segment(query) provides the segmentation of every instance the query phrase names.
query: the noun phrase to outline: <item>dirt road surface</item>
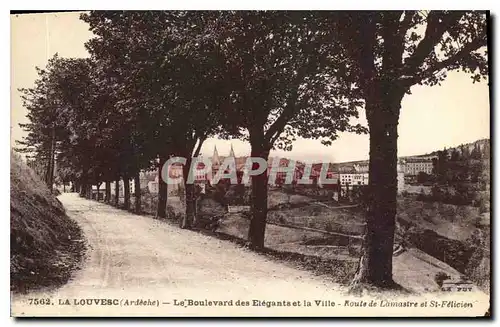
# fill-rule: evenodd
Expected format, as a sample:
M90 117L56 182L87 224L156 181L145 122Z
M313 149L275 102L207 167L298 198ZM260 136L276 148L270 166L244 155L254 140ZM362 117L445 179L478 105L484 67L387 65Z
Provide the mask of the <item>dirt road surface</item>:
M135 215L98 202L86 200L73 193L66 193L59 196L69 216L78 222L87 238L88 248L82 267L66 285L54 291L13 296L11 310L12 316L215 316L301 316L308 315L331 316L356 315L381 315L380 307L360 307L350 305L363 299L346 295L343 287L325 281L309 272L297 270L284 264L275 262L231 243L190 231L144 216ZM482 315L487 307L485 299L472 297L468 294L454 300L473 302L473 310ZM421 314L447 315L462 315L472 311L462 309L421 309ZM413 308L388 308L395 315L419 314ZM282 306L277 306L260 301L281 301ZM209 303L204 301L231 301L224 303ZM420 295L415 301L424 302L424 298ZM395 298L388 301L404 301ZM311 306L307 306L307 301L311 301Z

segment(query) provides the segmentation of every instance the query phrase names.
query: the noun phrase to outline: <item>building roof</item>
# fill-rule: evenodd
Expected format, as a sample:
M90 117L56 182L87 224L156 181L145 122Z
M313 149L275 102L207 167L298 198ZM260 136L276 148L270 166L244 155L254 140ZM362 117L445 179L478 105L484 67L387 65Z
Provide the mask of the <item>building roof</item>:
M214 149L214 150L212 158L212 164L216 164L220 165L221 163L221 159L220 161L219 155L215 144Z
M406 158L405 161L407 163L432 163L432 159L434 158L428 157L409 157L411 158Z
M229 157L235 157L235 156L232 144L231 145L230 150Z

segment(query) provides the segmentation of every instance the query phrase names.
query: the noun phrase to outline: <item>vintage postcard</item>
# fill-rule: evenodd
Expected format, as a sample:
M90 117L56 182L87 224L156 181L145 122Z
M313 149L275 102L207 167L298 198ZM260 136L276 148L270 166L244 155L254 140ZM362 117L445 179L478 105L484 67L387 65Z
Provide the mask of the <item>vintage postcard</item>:
M487 11L193 11L112 11L11 13L11 130L10 269L11 317L490 317L491 248L491 171L489 62L490 16Z

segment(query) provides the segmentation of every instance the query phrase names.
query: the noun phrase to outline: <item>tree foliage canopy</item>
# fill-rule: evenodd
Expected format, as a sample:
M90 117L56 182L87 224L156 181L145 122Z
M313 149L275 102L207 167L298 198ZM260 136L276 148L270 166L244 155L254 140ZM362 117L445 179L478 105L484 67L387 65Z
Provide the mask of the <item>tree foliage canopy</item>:
M191 158L198 155L205 140L210 137L245 139L251 144L253 154L267 158L271 149L291 150L296 137L319 139L328 146L341 132L370 133L370 197L367 222L366 261L365 277L385 285L392 277L392 243L394 236L397 187L397 129L402 99L414 85L422 84L432 86L442 82L449 71L460 70L470 75L474 83L487 78L487 14L479 11L407 11L321 12L317 11L93 11L81 16L95 36L85 44L91 58L78 59L52 58L44 69L38 69L38 78L33 87L21 91L30 122L22 126L28 133L19 148L53 170L54 155L65 176L86 185L136 176L140 171L156 168L171 155ZM252 175L253 222L260 221L252 231L263 245L267 208L267 181ZM364 105L369 129L353 122ZM194 191L186 187L187 205Z

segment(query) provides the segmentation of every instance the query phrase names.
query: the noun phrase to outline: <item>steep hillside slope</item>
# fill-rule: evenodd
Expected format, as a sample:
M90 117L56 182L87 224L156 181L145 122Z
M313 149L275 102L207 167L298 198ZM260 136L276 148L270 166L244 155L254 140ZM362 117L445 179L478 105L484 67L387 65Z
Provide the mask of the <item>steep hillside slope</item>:
M10 219L11 253L10 257L11 291L18 292L25 292L29 290L60 285L68 281L72 272L78 265L84 251L84 245L81 232L77 224L67 216L62 205L52 194L40 178L15 154L11 152L11 197L10 201L11 215Z

